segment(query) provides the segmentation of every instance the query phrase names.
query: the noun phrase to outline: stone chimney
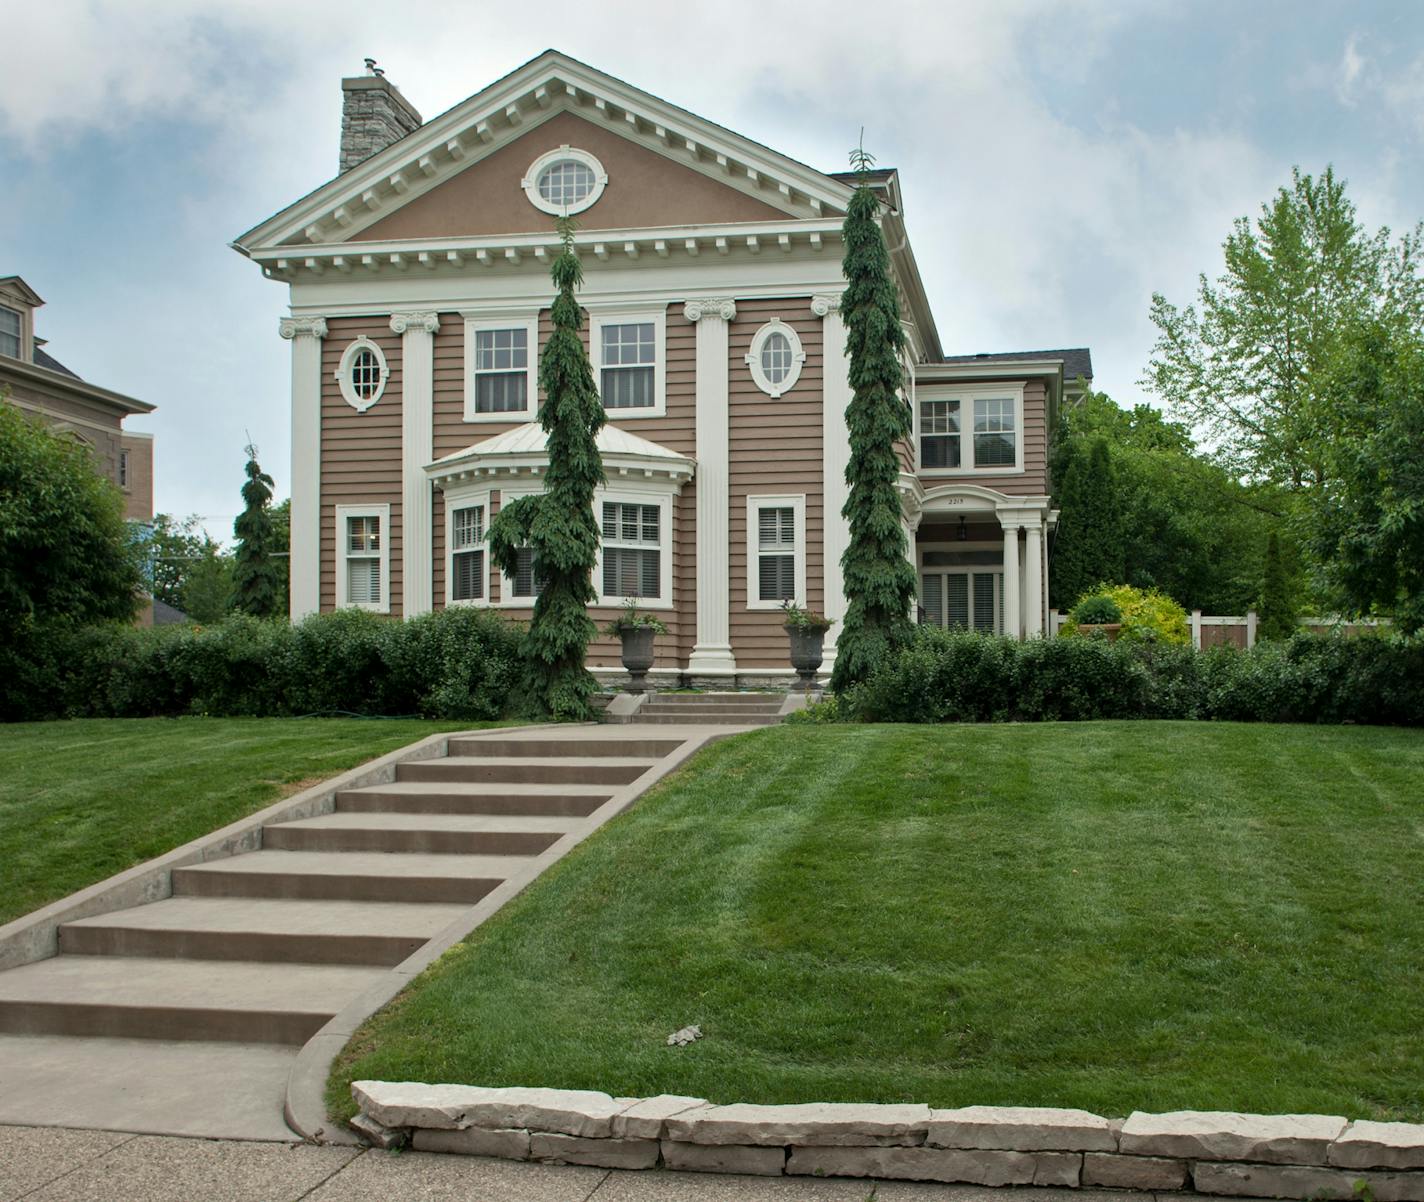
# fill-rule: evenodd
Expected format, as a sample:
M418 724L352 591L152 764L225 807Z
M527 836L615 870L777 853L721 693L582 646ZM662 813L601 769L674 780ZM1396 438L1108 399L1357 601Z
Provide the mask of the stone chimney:
M416 129L422 124L421 116L384 75L373 59L366 58L366 75L342 79L343 107L339 171L344 173Z

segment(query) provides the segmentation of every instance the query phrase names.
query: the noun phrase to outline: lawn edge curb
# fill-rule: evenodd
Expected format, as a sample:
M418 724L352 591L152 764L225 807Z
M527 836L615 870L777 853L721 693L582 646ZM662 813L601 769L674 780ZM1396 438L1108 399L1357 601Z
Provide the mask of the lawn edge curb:
M750 728L729 726L693 736L634 781L620 787L607 801L518 872L506 880L349 1003L302 1046L289 1075L284 1112L286 1124L301 1137L316 1144L361 1145L370 1142L327 1115L325 1094L332 1063L362 1024L393 999L421 972L457 943L464 939L593 833L632 806L642 796L705 747L735 735L748 733ZM507 729L453 732L445 738L498 738L510 733Z

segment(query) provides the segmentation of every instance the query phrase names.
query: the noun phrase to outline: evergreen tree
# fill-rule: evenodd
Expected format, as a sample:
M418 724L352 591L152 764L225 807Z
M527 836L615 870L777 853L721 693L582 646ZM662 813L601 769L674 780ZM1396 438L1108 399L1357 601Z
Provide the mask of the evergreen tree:
M1107 443L1097 438L1085 456L1080 451L1071 458L1063 479L1058 501L1060 513L1051 562L1050 591L1054 607L1067 610L1086 592L1099 584L1125 583L1124 541L1116 477Z
M1289 639L1296 630L1298 623L1288 576L1281 552L1278 534L1272 530L1269 536L1266 550L1263 585L1258 606L1258 636L1263 639Z
M912 437L912 416L903 394L902 350L905 342L887 248L877 218L878 202L867 181L872 159L860 149L851 156L861 178L849 205L843 228L845 248L843 271L848 284L841 300L852 397L846 411L849 443L848 498L841 515L849 522L849 542L842 561L847 610L837 642L831 685L837 692L862 679L911 632L909 613L916 590L916 573L910 562L896 485L900 469L895 443Z
M599 687L585 666L587 646L597 630L586 609L596 600L592 579L601 534L593 513L594 493L605 477L595 435L607 420L580 333L582 314L573 292L583 281L581 265L573 246L573 224L565 218L558 223L563 248L552 264L551 275L558 292L552 306L552 332L541 354L539 380L544 397L538 418L547 436L548 465L542 493L518 498L501 507L487 533L492 558L508 576L516 573L520 548L532 549L539 591L530 628L522 646L525 662L524 708L533 715L547 714L559 719L581 719L590 716L589 700Z
M275 564L272 552L283 549L275 545L274 524L270 505L273 487L273 478L263 473L257 461L257 448L250 444L244 449L248 459L245 468L247 479L241 491L245 507L233 525L237 541L232 574L233 608L260 618L280 616L284 611L280 570Z

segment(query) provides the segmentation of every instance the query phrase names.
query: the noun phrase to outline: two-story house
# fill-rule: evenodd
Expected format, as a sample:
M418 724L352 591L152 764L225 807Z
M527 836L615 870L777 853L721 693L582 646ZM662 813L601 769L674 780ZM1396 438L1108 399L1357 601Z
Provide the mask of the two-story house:
M665 620L656 669L701 684L789 676L780 607L787 599L841 617L848 388L842 316L841 227L855 177L816 170L551 50L427 123L379 72L345 80L340 175L239 238L234 246L290 290L290 314L279 323L292 355L292 617L348 605L408 616L451 605L490 606L517 618L529 616L538 582L532 563L505 577L491 565L482 535L503 501L539 488L547 459L538 419L538 352L548 332L556 217L576 217L588 350L610 419L599 440L608 481L596 501L604 541L595 574L603 620L628 597ZM897 173L874 172L908 337L915 438L902 446L901 498L926 621L1032 636L1045 631L1049 498L1046 444L1065 389L1092 373L1086 350L945 355L907 236ZM595 667L615 667L617 647L601 640L590 651Z

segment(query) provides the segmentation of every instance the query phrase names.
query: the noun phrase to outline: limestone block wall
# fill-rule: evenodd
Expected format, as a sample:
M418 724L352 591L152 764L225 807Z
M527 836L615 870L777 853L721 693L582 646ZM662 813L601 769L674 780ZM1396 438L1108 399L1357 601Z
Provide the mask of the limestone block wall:
M1341 1116L1303 1115L1268 1116L1221 1112L1136 1113L1119 1121L1072 1109L984 1107L938 1109L912 1104L715 1105L693 1097L617 1098L602 1092L361 1081L351 1087L361 1113L352 1125L383 1147L409 1143L420 1150L630 1169L656 1168L775 1176L796 1175L915 1180L997 1186L1023 1185L1196 1192L1205 1195L1294 1199L1355 1199L1366 1186L1375 1202L1424 1202L1424 1125L1349 1120Z

